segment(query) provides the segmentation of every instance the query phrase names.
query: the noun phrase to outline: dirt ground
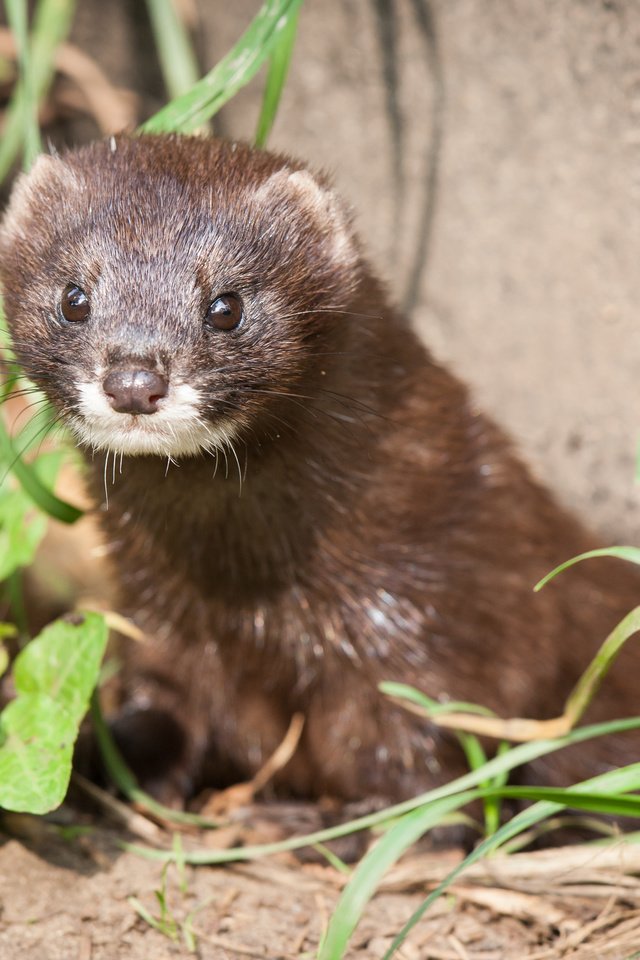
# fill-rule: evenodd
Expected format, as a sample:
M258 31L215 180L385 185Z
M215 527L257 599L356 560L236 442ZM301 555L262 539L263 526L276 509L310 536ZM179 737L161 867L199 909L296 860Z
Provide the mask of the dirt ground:
M345 878L330 865L302 864L291 855L220 867L168 868L121 849L120 841L132 838L104 822L96 822L79 837L64 836L60 829L31 818L13 817L4 825L22 838L6 836L0 848L0 959L5 960L145 960L195 956L204 960L313 958ZM619 842L608 848L583 846L498 857L469 871L421 920L397 955L400 960L627 960L640 956L640 866L640 847ZM462 856L455 850L411 855L390 872L351 940L347 958L379 958L426 894ZM246 811L244 829L251 841L274 836L273 810L267 821L259 809ZM160 916L158 891L166 898L169 931L162 933L140 915L140 907L157 920ZM290 810L283 808L281 828L284 834ZM184 849L204 841L185 839Z

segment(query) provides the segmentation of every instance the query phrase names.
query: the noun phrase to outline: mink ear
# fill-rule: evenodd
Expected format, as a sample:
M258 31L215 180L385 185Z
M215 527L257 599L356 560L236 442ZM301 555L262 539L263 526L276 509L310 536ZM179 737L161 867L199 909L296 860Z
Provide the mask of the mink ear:
M295 200L312 219L325 236L330 245L330 250L335 260L345 265L354 263L357 258L357 251L349 212L346 206L330 188L314 177L312 173L305 169L293 171L285 168L271 175L257 190L255 196L260 203L269 204L289 197Z
M77 187L77 178L71 169L58 157L42 153L36 161L30 171L19 176L13 188L7 209L0 225L0 250L3 252L16 241L28 239L33 215L32 207L38 206L42 210L47 210L48 201L59 195L61 191L68 191ZM45 223L39 223L40 231L45 227Z

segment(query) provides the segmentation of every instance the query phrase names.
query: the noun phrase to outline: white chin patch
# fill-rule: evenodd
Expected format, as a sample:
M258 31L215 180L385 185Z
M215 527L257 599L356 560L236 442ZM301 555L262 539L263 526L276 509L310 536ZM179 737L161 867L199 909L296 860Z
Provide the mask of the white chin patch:
M198 394L193 388L185 384L171 385L169 395L159 401L157 413L136 415L116 412L111 407L100 385L95 382L78 384L79 414L68 419L68 425L81 443L95 450L102 450L129 455L153 455L172 457L195 455L204 451L224 450L234 438L234 426L227 420L215 426L209 424L198 414Z

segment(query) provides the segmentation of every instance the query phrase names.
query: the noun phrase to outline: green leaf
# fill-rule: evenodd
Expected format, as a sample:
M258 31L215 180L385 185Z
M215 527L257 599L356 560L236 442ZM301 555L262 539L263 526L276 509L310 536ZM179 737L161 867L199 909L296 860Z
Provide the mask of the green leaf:
M42 814L58 806L64 797L70 775L73 747L77 734L77 728L62 706L47 696L35 694L23 696L10 703L0 715L0 807L15 811Z
M96 684L107 638L107 628L103 617L96 613L83 613L68 619L58 620L44 629L39 636L29 643L16 659L14 667L14 681L18 694L42 694L50 697L63 707L73 721L78 725L86 712L91 694Z
M256 146L261 147L265 146L276 116L284 85L286 81L297 30L298 14L290 17L285 27L281 32L279 40L276 45L271 58L255 140Z
M46 517L34 510L31 500L20 490L4 490L0 489L0 580L6 580L17 568L29 565L32 561L38 546L46 530Z
M33 560L38 546L46 530L47 520L46 516L36 510L33 499L22 489L10 487L7 481L7 473L0 455L0 471L4 476L4 482L0 484L0 580L4 580L21 567L28 566ZM54 452L41 455L29 469L36 482L45 490L49 489L47 484L52 484L58 471L62 456L61 452Z
M266 0L247 30L226 56L189 91L168 104L142 125L141 131L148 133L179 132L192 132L208 120L242 87L246 85L270 56L301 5L302 0Z
M14 664L14 680L17 696L0 714L0 806L10 810L42 814L57 807L64 798L70 776L73 748L81 721L87 709L89 697L98 677L100 664L106 644L107 630L103 617L94 613L85 613L74 620L58 621L48 627L19 654Z
M32 500L20 489L13 489L5 482L0 488L0 580L6 579L19 568L30 564L46 529L46 518L35 510ZM49 453L41 456L34 468L38 481L53 482L60 462L60 453ZM0 457L0 470L3 462Z

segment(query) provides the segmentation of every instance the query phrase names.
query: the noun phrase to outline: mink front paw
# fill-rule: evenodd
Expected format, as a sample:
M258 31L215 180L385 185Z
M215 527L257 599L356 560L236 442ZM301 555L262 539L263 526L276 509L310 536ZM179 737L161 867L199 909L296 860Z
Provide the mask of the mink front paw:
M116 744L126 763L134 774L141 788L165 806L182 809L193 794L194 784L189 747L189 738L183 726L169 713L155 707L141 708L132 705L126 707L110 723L110 728Z

